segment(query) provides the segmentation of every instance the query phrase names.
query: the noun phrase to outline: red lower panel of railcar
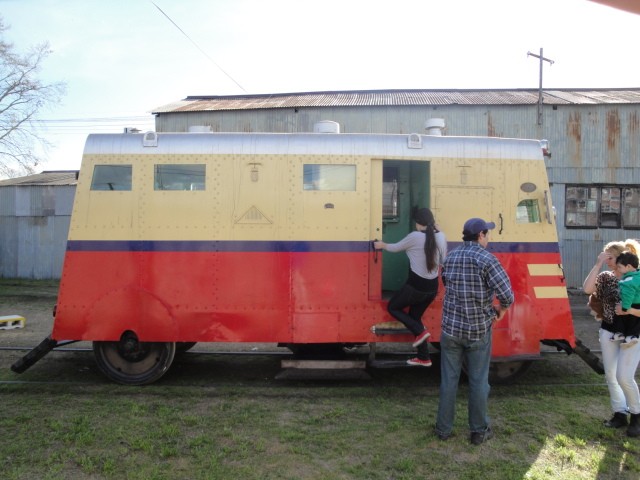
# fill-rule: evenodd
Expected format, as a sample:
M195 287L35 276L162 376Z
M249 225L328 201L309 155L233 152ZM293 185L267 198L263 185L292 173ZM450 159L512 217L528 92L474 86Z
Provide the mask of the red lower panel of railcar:
M141 341L312 343L410 341L410 335L376 335L371 332L372 325L392 321L378 292L372 292L369 284L380 285L369 253L303 252L98 252L70 251L66 255L53 332L53 339L117 341L125 330L135 331ZM563 289L562 279L558 276L530 276L527 264L559 264L558 254L497 254L512 279L517 301L505 318L494 327L493 356L498 357L539 354L540 339L566 339L574 346L574 333L568 298L547 296L548 287ZM439 341L442 291L422 319L432 333L431 341Z
M124 330L133 330L144 341L251 342L348 342L370 338L369 327L378 322L385 321L387 314L380 300L369 301L369 255L365 253L270 253L248 252L241 253L197 252L67 252L53 333L55 339L117 340Z

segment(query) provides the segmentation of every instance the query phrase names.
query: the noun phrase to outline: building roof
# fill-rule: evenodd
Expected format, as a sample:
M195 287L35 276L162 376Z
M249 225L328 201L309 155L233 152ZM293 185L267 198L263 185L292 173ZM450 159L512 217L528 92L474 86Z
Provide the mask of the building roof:
M156 114L179 112L188 112L316 107L388 106L434 106L457 105L535 105L538 101L538 89L501 89L425 90L377 90L355 91L336 91L217 96L189 96L184 99L155 108L151 113ZM621 104L640 103L640 88L582 89L554 89L544 88L543 93L543 103L549 105L598 104Z
M5 186L9 186L50 185L77 185L78 170L63 170L59 171L44 171L38 174L31 175L4 180L0 180L0 187Z

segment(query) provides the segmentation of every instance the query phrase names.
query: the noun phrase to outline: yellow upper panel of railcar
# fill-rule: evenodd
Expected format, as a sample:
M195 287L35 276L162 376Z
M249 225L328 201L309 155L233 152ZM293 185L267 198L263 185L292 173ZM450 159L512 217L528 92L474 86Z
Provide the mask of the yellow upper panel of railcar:
M192 134L154 134L90 135L86 143L75 200L69 240L318 240L357 241L370 239L372 226L382 214L372 211L372 196L380 195L382 182L380 162L392 161L430 162L430 204L442 229L455 241L464 221L471 216L487 217L503 227L504 241L530 240L533 231L537 241L553 241L556 236L545 166L540 142L533 140L463 137L438 137L417 135L196 133ZM533 221L515 221L525 215L527 202L538 205L538 218Z

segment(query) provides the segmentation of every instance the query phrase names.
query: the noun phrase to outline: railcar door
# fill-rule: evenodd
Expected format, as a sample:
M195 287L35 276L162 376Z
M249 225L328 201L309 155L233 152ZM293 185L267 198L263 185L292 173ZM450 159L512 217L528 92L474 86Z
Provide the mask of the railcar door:
M394 243L402 239L416 227L413 218L414 211L419 208L429 207L429 192L430 186L429 163L422 161L410 161L387 160L383 161L382 182L382 241L389 243ZM407 256L386 252L382 252L382 275L381 288L383 297L389 296L384 293L398 290L407 278L409 266Z

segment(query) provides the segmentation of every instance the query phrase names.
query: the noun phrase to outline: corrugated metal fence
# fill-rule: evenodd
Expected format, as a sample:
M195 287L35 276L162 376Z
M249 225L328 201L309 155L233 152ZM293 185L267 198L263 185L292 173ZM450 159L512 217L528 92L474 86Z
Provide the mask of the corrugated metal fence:
M75 185L56 186L52 185L14 185L0 187L0 278L52 279L60 278L66 245L75 190Z

